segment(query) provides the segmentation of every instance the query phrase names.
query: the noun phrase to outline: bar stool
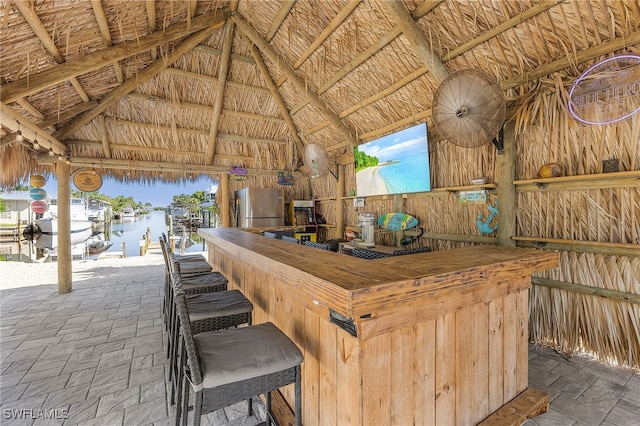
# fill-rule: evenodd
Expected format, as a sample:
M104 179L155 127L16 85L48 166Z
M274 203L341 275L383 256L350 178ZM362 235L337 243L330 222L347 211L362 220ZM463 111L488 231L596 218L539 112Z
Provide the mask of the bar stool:
M184 294L178 287L175 296L176 309L181 322L183 347L188 365L184 370L182 397L182 407L176 406L176 425L182 420L186 424L190 389L195 392L194 405L194 425L200 425L201 416L232 404L249 399L249 415L251 415L251 397L266 393L267 426L271 424L273 417L271 409L271 391L293 383L295 391L295 426L301 426L301 384L300 365L304 358L300 350L286 335L270 322L246 327L194 334L189 324L189 306ZM174 281L179 282L181 278L178 274L174 274Z
M253 305L239 290L218 291L209 293L201 293L186 295L184 287L181 280L176 281L175 276L180 277L179 264L176 260L171 282L174 295L178 291L185 294L184 298L189 310L188 321L189 327L193 334L224 329L241 325L251 325ZM175 392L180 389L180 383L182 379L181 367L184 363L179 357L179 348L180 321L185 320L176 315L176 310L172 309L170 321L170 328L168 340L169 364L169 379L172 383L171 404L175 399Z
M182 255L176 255L181 265L182 274L197 274L212 271L212 267L204 256L200 254L186 254ZM164 242L164 246L168 253L171 253L169 242L166 234L162 233L161 236L161 246Z
M224 275L218 272L209 272L193 273L182 276L186 294L206 293L227 290L227 285L228 281ZM165 264L165 282L163 308L163 315L165 326L165 330L168 330L170 313L173 308L173 292L171 289L171 274L173 271L173 264L176 260L180 263L175 254L170 253L168 246L161 240L160 244Z

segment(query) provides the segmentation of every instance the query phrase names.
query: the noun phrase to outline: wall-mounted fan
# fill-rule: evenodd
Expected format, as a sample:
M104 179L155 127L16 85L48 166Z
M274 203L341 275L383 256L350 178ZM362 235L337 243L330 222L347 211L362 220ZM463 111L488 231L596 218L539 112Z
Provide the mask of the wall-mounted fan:
M325 150L322 146L312 143L305 145L303 161L304 159L304 164L309 170L310 178L316 178L325 176L329 172L335 177L336 177L335 173L330 168L329 160Z
M439 132L448 140L457 145L469 148L478 147L493 140L498 145L495 141L504 123L505 117L505 102L502 90L498 84L485 72L474 69L466 69L450 74L437 88L433 98L432 115L434 123Z

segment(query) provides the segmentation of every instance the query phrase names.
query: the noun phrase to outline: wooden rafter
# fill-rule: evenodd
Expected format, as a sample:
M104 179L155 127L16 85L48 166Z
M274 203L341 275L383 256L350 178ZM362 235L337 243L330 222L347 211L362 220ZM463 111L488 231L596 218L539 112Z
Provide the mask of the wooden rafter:
M267 34L266 38L267 44L271 41L286 18L294 4L295 4L295 0L285 0L282 4L276 16L272 22L271 28Z
M355 139L351 132L331 109L322 101L318 95L307 87L305 82L301 77L296 74L286 60L274 50L239 13L235 13L231 18L245 35L275 64L279 67L280 71L287 74L287 76L300 93L306 93L311 103L325 114L331 123L345 138L350 144L355 144Z
M289 133L293 139L298 149L298 153L301 154L304 150L304 144L299 134L299 132L293 121L285 104L277 88L269 73L266 65L262 59L255 45L251 45L251 52L252 56L276 103L289 129Z
M199 175L204 174L225 173L229 172L229 166L209 166L201 164L178 164L170 162L144 161L135 161L115 159L103 159L88 157L71 156L71 161L72 167L83 167L100 168L120 170L134 170L158 172L159 169L164 172L177 173L193 173ZM278 176L278 170L272 170L248 168L246 173L250 176ZM40 154L37 158L39 164L52 166L57 161L46 154ZM291 171L293 177L301 177L303 173L296 171Z
M193 50L204 52L211 55L221 56L223 54L223 50L207 46L199 45ZM232 53L231 56L232 61L238 61L247 63L251 64L255 64L254 60L250 57L248 57Z
M209 130L194 129L181 127L180 128L171 126L160 126L155 124L135 122L134 121L110 118L106 118L106 122L115 125L142 128L167 133L174 131L178 134L198 136L209 136ZM286 144L286 141L282 140L269 139L240 135L235 135L223 133L218 133L218 139L231 139L246 142L266 143L275 144ZM68 143L72 143L73 139L65 141Z
M111 151L110 140L109 140L107 128L105 121L104 115L99 115L97 118L98 125L98 129L100 136L103 150L103 154L105 158L112 158Z
M218 129L222 111L226 88L226 83L231 64L231 51L235 26L234 21L227 21L225 31L223 49L218 76L218 84L213 107L213 118L210 125L210 132L207 145L205 158L207 165L212 165L214 161L215 151Z
M54 136L48 134L40 127L38 125L22 115L18 114L4 103L0 101L0 125L9 129L13 132L17 131L19 127L26 138L26 130L35 135L36 134L44 136L49 141L56 152L66 152L67 148L65 144L61 142ZM20 123L18 128L18 122Z
M29 102L25 99L20 97L17 101L18 104L28 112L35 117L39 119L43 119L44 115L39 111Z
M169 149L161 148L136 146L124 144L114 144L110 144L111 149L115 150L132 151L171 156L180 156L201 158L204 159L205 153L199 152L191 152L184 150ZM101 141L73 139L75 140L67 140L67 144L71 146L84 146L94 148L101 144ZM245 156L226 154L218 154L217 157L219 158L235 160L240 160L248 162L253 162L257 160L251 156Z
M44 117L42 121L38 122L37 124L40 128L45 129L58 124L61 122L71 119L76 116L98 105L98 101L90 101L81 103L63 112L50 117Z
M197 73L174 68L168 68L163 71L163 73L168 73L187 78L194 79L218 85L218 79L210 76ZM270 94L269 90L265 88L227 80L227 86L245 90L249 90L259 92L266 94Z
M321 95L325 93L335 84L347 75L365 62L401 34L401 31L399 27L395 27L372 45L359 54L334 75L326 82L322 85L318 92ZM307 98L303 102L292 109L292 114L298 111L310 102Z
M166 57L158 59L150 64L133 79L129 80L116 88L108 94L99 102L98 106L84 113L67 126L56 133L56 136L63 139L89 122L107 109L107 108L132 91L141 84L149 80L195 46L208 37L219 27L220 23L216 23L210 27L190 36L169 52Z
M360 4L362 0L350 0L344 8L343 7L327 26L313 42L309 46L297 60L293 65L294 70L299 68L317 49L348 17L356 7Z
M431 74L436 82L440 83L448 76L449 72L444 66L442 62L431 49L430 44L410 14L405 7L402 2L396 2L392 1L386 2L384 1L379 3L387 10L390 15L394 16L403 33L410 41L417 51L423 63L428 67Z
M146 0L146 4L147 16L149 32L151 33L155 32L156 28L156 0ZM155 45L150 47L151 56L152 60L157 59L157 49Z
M183 23L177 24L162 32L157 32L141 38L117 44L112 47L88 54L76 60L67 63L62 67L53 67L34 75L29 76L4 85L0 94L1 101L7 103L12 102L18 99L38 92L72 78L95 70L126 58L130 56L134 56L147 50L154 46L177 40L207 28L218 25L228 19L228 12L217 11L211 14L203 15L193 19L190 27Z
M508 20L478 37L464 44L453 50L444 56L443 61L447 62L464 53L483 42L488 40L512 28L527 19L529 19L547 10L560 0L545 0L522 13ZM428 72L428 68L424 66L413 72L406 77L384 90L354 105L339 113L339 117L343 119L367 105L371 104L393 93ZM314 133L328 126L330 124L325 120L307 131L308 135ZM292 113L305 105L298 105L292 109ZM435 2L440 4L440 1Z
M187 108L209 113L213 111L213 106L184 102L179 102L170 100L163 98L136 93L128 93L127 98L135 99L147 102L153 102L157 104L163 104L178 108ZM284 123L285 120L279 117L269 116L247 112L228 110L223 110L219 113L222 115L235 116L265 121L280 123Z
M498 35L535 16L547 10L563 0L545 0L532 7L484 33L481 35L465 43L450 51L441 58L443 62L447 62L456 57L470 50L474 47L497 36Z
M113 45L111 37L108 22L104 10L102 6L101 0L91 0L92 6L101 35L105 43L105 47L110 47ZM114 62L112 65L115 73L117 81L121 83L124 81L124 77L122 69L119 62Z
M513 88L530 81L538 79L553 73L570 67L583 62L603 56L626 47L640 43L640 30L629 35L577 52L572 58L564 57L555 61L545 64L522 75L515 76L500 82L502 89L507 90Z
M412 17L417 20L428 13L441 3L444 0L426 0L415 8L411 13Z
M57 47L39 18L33 8L31 2L17 1L13 3L18 9L32 29L42 44L45 49L59 65L65 62ZM89 98L80 84L75 78L70 78L69 81L83 101L88 102Z

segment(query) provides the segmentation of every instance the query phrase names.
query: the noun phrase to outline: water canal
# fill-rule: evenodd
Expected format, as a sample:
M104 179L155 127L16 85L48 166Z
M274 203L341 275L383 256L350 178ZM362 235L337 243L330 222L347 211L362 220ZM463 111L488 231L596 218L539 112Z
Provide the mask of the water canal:
M162 233L169 235L164 211L154 211L145 215L138 215L135 219L125 220L114 220L109 224L94 227L93 233L89 239L72 245L72 255L74 260L79 260L95 258L106 253L107 255L126 254L127 257L140 256L140 250L141 240L149 233L151 243L157 243ZM55 260L56 251L45 245L43 249L42 241L22 239L18 241L0 241L0 254L1 260L10 261L33 262L45 262ZM176 253L183 252L193 252L206 250L206 246L203 240L194 232L175 232L171 237L175 242Z

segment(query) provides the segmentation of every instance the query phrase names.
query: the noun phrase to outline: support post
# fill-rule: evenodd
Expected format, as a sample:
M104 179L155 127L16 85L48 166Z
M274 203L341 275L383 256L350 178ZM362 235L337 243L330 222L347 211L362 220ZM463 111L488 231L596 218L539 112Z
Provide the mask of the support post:
M58 245L57 249L58 255L58 294L65 294L72 291L72 262L71 247L70 200L70 167L63 161L59 161L56 166L58 187Z
M498 191L498 232L497 230L498 244L501 246L516 247L516 242L511 237L516 235L516 192L514 183L515 177L516 160L515 133L515 122L512 120L505 123L503 134L504 139L503 144L503 153L497 156L496 171L497 176L496 180Z
M336 198L336 235L333 237L339 239L344 239L344 198L345 189L344 184L344 177L345 165L338 165L337 168Z
M219 188L216 194L216 200L220 210L219 215L222 219L221 227L230 227L230 221L231 211L229 201L230 203L229 184L229 173L225 173L220 176Z

